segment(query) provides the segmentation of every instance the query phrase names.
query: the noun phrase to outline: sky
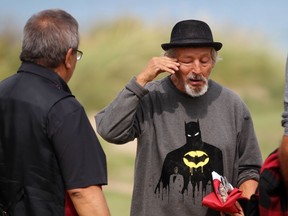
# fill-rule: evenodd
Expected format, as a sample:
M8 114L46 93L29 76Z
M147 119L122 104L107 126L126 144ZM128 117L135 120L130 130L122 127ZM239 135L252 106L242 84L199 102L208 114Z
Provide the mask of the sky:
M118 17L126 15L134 16L150 24L159 24L167 22L175 24L177 22L184 19L196 19L209 20L209 24L212 23L219 26L226 24L232 25L236 28L262 32L285 54L287 54L288 42L288 0L282 0L209 0L137 0L78 0L11 0L1 0L0 15L0 31L7 28L15 28L22 31L24 25L28 18L33 14L41 10L51 8L61 8L72 14L78 21L83 31L91 26L103 21L115 19Z

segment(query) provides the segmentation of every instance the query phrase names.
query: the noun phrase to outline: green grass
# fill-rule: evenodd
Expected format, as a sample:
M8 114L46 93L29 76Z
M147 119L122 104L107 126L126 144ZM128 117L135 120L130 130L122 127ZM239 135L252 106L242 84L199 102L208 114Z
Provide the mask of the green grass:
M104 188L104 192L110 209L110 212L112 216L126 216L130 215L130 202L131 198L130 194L122 193L120 193L116 191L112 191Z
M281 126L281 112L277 111L278 112L270 112L259 114L253 114L254 124L255 129L258 140L262 154L264 160L275 148L279 146L284 131L282 127Z
M110 144L105 141L98 136L105 152L106 153L108 170L108 186L102 187L105 194L112 216L128 216L130 213L130 209L132 193L133 183L134 168L135 148L135 143L130 143L123 145L118 145Z

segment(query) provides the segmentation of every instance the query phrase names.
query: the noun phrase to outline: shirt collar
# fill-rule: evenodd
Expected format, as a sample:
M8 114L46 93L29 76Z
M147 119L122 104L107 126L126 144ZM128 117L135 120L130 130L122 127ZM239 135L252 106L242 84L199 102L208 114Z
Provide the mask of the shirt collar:
M43 66L32 63L26 62L22 62L21 66L20 67L17 72L18 73L23 73L21 72L29 73L40 76L50 81L59 89L61 89L67 92L71 93L71 92L66 82L54 71L48 68L43 67Z

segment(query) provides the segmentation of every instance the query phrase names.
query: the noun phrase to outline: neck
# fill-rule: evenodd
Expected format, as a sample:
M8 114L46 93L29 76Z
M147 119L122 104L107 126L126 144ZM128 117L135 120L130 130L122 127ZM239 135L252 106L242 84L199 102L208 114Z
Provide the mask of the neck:
M55 71L67 84L69 80L68 77L68 72L65 67L64 64L62 64L57 67L52 70Z

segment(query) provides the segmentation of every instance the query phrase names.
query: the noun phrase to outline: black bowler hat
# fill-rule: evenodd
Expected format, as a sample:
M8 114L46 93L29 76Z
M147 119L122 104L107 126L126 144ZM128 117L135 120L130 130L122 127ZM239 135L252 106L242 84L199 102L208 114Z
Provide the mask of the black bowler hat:
M178 22L172 29L170 40L170 43L165 43L160 46L165 50L167 50L171 48L184 47L211 47L215 48L216 52L222 48L222 43L213 41L213 36L210 28L208 24L202 21L196 20L186 20Z

